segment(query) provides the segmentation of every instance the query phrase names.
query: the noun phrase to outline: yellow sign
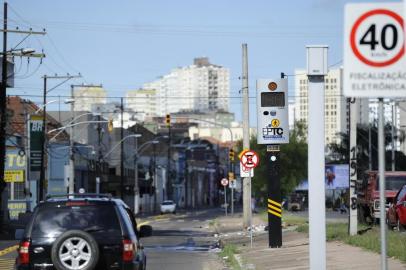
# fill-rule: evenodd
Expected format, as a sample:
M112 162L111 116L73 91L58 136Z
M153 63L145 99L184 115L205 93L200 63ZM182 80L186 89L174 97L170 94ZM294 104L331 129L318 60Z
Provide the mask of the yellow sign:
M271 125L273 126L271 127L277 128L275 127L279 127L280 123L281 122L277 119L272 119Z
M13 201L9 201L8 205L9 215L9 216L11 220L17 220L20 213L25 213L26 211L26 202Z
M24 170L6 170L4 174L4 181L9 183L14 182L24 182Z

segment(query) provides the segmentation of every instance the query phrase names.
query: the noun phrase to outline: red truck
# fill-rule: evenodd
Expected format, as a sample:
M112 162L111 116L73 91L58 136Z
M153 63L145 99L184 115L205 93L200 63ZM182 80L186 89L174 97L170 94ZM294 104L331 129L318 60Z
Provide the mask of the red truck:
M378 222L380 217L379 194L379 171L367 171L365 174L363 179L357 183L357 194L358 214L358 218L360 222L368 223L370 224ZM386 200L385 210L389 209L389 203L393 203L393 201L397 193L406 183L406 171L397 171L393 172L387 171L385 174L385 179L386 187L385 194Z

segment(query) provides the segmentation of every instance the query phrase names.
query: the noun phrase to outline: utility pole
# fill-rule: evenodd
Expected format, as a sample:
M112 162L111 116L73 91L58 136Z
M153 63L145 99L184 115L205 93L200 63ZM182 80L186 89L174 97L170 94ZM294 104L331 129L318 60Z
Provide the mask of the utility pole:
M124 141L122 141L124 137L124 129L123 116L124 108L123 101L123 97L121 97L120 110L121 125L120 132L120 139L122 142L120 146L120 189L121 199L124 199L124 172L125 174L124 165Z
M243 110L243 149L250 149L249 117L249 98L248 75L248 61L247 44L242 44L242 63L243 61L242 70L242 88ZM252 213L251 210L251 177L243 178L243 227L246 228L251 226Z
M81 74L75 75L71 75L67 74L67 75L60 76L56 74L52 76L44 75L43 78L44 82L43 89L43 122L42 129L43 135L41 145L42 143L41 154L41 164L40 173L38 197L38 201L44 200L44 192L45 170L45 161L46 141L47 131L46 114L46 110L47 94L53 90L71 79L76 78L81 78ZM64 80L55 86L48 90L47 87L47 83L48 79L54 80L52 79L59 80L61 79ZM69 181L73 183L74 179L72 174ZM72 133L70 137L72 139Z
M395 136L396 128L396 102L394 102L392 106L392 130L391 134L392 138L392 142L391 161L392 167L392 171L395 171L396 169L396 165L395 167L396 161L395 152L396 142L396 140L395 142L397 136Z
M357 129L359 100L355 99L349 98L349 106L350 114L349 112L350 131L349 142L350 146L349 157L350 166L349 189L350 196L349 207L349 222L348 227L350 235L356 235L358 230L357 203L356 185L357 181L357 170L358 172L357 163L358 150L357 147Z
M101 191L102 193L101 186L101 162L102 158L101 143L101 127L100 120L101 116L99 114L98 119L97 129L98 137L98 154L96 168L96 185L98 188L100 193Z
M8 77L7 70L7 57L10 56L17 55L23 57L30 57L41 58L46 56L43 54L38 54L30 53L26 54L22 53L16 53L12 50L8 51L7 48L7 36L8 32L19 34L29 34L27 35L39 34L44 35L46 31L40 32L35 32L30 29L30 31L12 30L8 30L8 16L7 14L8 6L7 2L4 2L3 29L0 30L3 32L3 40L2 63L2 68L0 92L0 227L3 220L5 207L2 203L2 198L3 192L6 186L4 179L5 164L6 150L6 144L7 108L7 81Z
M6 148L5 144L6 138L6 122L7 124L6 113L7 109L6 108L7 74L7 55L6 57L7 51L7 1L4 4L4 23L3 30L4 28L3 37L3 45L2 68L2 78L0 98L0 112L1 116L0 127L0 180L1 178L0 187L0 206L2 201L1 196L6 185L3 175L4 175L5 165ZM3 219L3 212L1 216L1 222Z
M68 186L68 193L73 195L74 191L74 153L73 149L74 147L74 121L75 117L74 104L75 100L74 95L74 88L77 87L85 88L102 87L102 85L84 84L72 84L71 87L71 98L70 107L72 120L70 122L71 126L70 133L70 149L69 174L70 174ZM95 183L96 181L96 194L100 193L100 180L101 179L96 176ZM98 128L100 125L100 123L98 123ZM97 170L97 165L96 167L96 172ZM98 120L100 121L100 117Z
M156 144L153 144L153 178L154 196L154 203L153 210L154 214L156 213L157 209L157 190L156 169Z
M167 159L167 163L166 180L167 178L166 184L165 191L163 195L164 197L164 199L168 199L170 194L171 186L172 184L170 178L170 159L171 135L171 123L170 114L167 114L166 117L166 123L168 130L168 144Z

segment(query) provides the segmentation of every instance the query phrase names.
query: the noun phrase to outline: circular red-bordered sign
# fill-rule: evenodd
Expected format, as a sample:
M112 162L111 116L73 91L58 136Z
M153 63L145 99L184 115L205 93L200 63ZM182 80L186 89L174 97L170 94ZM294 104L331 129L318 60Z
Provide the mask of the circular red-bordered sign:
M405 46L403 45L400 50L396 55L389 59L385 61L381 62L374 61L367 58L361 53L357 46L356 37L356 33L361 24L368 18L372 16L379 15L385 15L390 17L394 19L402 28L402 35L404 32L404 23L402 17L396 13L390 10L382 9L372 10L367 12L357 19L353 26L351 30L350 37L350 42L352 50L358 59L364 63L370 66L377 67L383 67L388 66L396 62L404 55L405 51Z
M227 186L228 184L228 179L224 178L221 180L221 183L223 186Z
M258 154L251 150L248 150L243 153L241 157L241 165L246 168L249 169L251 169L257 167L259 163L259 159Z

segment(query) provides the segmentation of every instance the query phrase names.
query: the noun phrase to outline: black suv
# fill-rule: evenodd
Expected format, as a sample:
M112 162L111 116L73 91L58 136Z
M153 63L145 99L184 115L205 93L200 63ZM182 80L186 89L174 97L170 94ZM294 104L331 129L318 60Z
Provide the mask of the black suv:
M15 269L20 270L52 269L61 270L114 270L146 270L146 257L139 241L139 237L151 235L153 229L149 226L142 226L138 232L136 222L133 212L122 200L114 199L109 195L91 194L73 194L56 197L48 197L46 201L39 204L34 211L30 220L21 238Z

